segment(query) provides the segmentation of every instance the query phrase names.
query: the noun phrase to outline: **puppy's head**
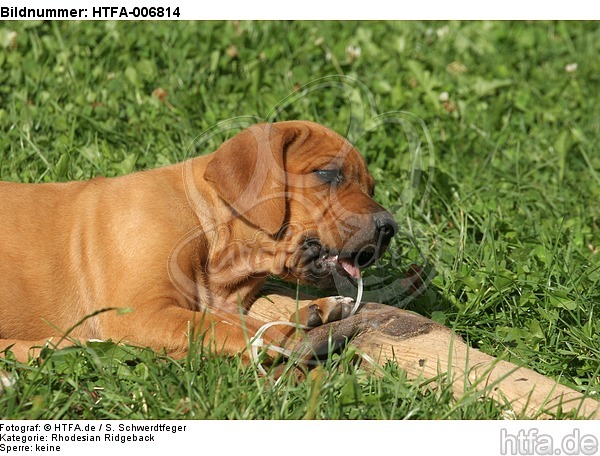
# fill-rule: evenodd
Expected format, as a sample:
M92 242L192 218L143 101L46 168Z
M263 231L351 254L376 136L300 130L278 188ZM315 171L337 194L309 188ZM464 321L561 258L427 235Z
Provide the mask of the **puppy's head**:
M354 280L359 277L361 269L371 264L385 252L398 227L391 214L373 200L374 182L368 171L365 161L354 147L340 135L315 123L303 121L292 121L270 124L255 125L224 143L207 166L204 177L216 190L219 195L251 229L267 233L272 241L272 266L270 272L285 279L301 281L322 287L332 287L339 278Z

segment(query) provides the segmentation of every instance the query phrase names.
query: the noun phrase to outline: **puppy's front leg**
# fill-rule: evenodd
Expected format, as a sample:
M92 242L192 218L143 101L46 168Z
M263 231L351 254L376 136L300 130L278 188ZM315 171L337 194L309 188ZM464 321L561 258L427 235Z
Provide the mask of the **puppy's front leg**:
M139 312L135 311L129 314L111 317L110 333L122 335L120 342L151 348L156 351L164 351L175 359L185 356L188 350L188 342L190 338L198 338L202 341L202 345L210 348L213 353L229 355L233 355L245 352L251 339L262 324L253 318L231 311L192 311L173 304L150 311L146 309ZM267 331L263 338L274 344L278 344L288 336L288 332L274 328Z
M151 310L145 307L127 314L118 314L107 312L99 316L99 324L102 329L99 335L101 339L109 339L117 343L124 343L140 347L148 347L158 352L164 351L174 358L182 358L187 354L189 337L201 339L203 345L209 347L214 353L233 355L245 352L248 347L248 342L255 334L262 324L254 318L241 315L232 310L228 312L198 312L185 309L173 304L169 303L164 306L157 306ZM31 358L38 358L45 347L59 349L79 344L86 345L87 339L80 337L69 337L54 336L36 340L0 339L0 353L10 350L17 361L26 362ZM288 337L290 328L271 328L262 337L276 346Z

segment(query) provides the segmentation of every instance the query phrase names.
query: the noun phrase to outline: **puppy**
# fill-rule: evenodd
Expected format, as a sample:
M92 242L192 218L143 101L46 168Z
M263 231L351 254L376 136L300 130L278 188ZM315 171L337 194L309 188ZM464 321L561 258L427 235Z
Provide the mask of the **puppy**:
M116 178L97 178L87 181L45 184L0 183L0 351L10 348L18 360L26 360L51 340L61 346L90 339L108 339L165 351L176 358L186 354L189 333L209 335L217 351L230 354L246 351L248 339L262 324L244 315L269 275L326 288L359 278L361 270L383 254L398 228L391 214L373 200L374 182L361 155L346 139L319 124L303 121L253 125L221 145L214 153L197 157L179 164ZM343 316L344 301L333 297L314 300L311 311L300 315L301 323L316 324ZM267 330L266 341L281 344L282 333Z

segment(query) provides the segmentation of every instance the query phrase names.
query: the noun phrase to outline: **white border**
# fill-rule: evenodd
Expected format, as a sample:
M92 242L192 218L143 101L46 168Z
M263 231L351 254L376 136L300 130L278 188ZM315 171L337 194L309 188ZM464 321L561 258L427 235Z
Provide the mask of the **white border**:
M0 421L0 433L9 436L17 435L44 438L43 445L60 445L59 452L53 452L62 456L106 456L107 452L112 456L139 454L226 455L247 455L245 454L299 456L316 454L371 455L452 455L469 456L492 455L599 455L600 421L317 421L120 421L99 421ZM183 430L176 433L151 431L119 431L119 425L130 426L177 426ZM80 441L63 443L52 441L52 436L58 434L68 438L98 435L101 442ZM152 442L136 441L120 442L113 438L134 437L152 437ZM7 425L37 427L36 431L7 431ZM29 451L12 454L35 454L33 442ZM2 441L0 445L18 445L21 443ZM113 436L112 441L106 441L105 434Z
M102 0L50 0L46 1L34 0L8 0L2 2L2 6L36 8L82 8L109 7L128 8L157 6L179 8L180 15L177 19L184 20L230 20L234 19L295 20L461 20L545 20L549 19L592 20L600 19L600 2L591 0L547 1L505 0L501 2L490 2L471 0L427 0L423 1L391 0L346 0L307 0L295 1L275 0L234 0L205 2L201 1L124 0L117 2ZM90 14L86 19L93 19Z

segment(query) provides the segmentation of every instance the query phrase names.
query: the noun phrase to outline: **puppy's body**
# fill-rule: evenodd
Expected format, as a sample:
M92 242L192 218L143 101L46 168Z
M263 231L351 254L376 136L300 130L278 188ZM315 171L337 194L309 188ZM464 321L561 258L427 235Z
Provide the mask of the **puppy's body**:
M35 339L64 332L87 315L106 307L126 307L133 303L132 294L149 293L148 284L160 285L159 277L164 280L164 270L157 274L158 264L164 267L167 263L170 248L177 239L177 228L185 229L184 225L193 226L189 211L172 211L153 201L152 195L164 195L176 206L185 207L185 202L173 188L182 180L177 178L175 169L167 168L113 179L98 178L90 181L59 184L28 185L0 183L1 212L0 227L4 240L0 245L0 254L5 260L0 265L2 284L0 315L0 331L3 338ZM72 335L93 338L107 337L99 318L90 318L73 331Z
M86 339L130 340L157 348L172 338L173 334L161 334L170 323L160 316L170 310L180 314L184 310L198 310L198 306L208 307L225 292L205 279L206 272L201 259L208 258L212 239L193 239L176 260L186 277L197 283L196 292L198 300L178 289L168 273L173 249L201 223L187 200L182 179L184 166L180 164L112 179L98 178L90 181L59 184L26 184L0 183L0 198L2 205L0 224L3 241L0 245L0 275L2 286L0 293L0 334L3 339L34 341L52 336L60 336L77 324L70 336ZM112 311L84 320L86 316L107 308L132 309L131 314L117 315ZM178 327L171 330L184 336L194 315L190 312ZM200 173L208 157L194 159L193 167ZM209 204L217 197L209 186L202 195ZM166 346L170 351L183 352L187 341L181 336L181 346ZM228 239L220 239L219 244L227 244ZM249 282L263 282L260 277ZM248 278L236 277L235 282ZM216 232L207 232L208 238ZM231 303L238 302L235 295ZM135 314L136 322L130 321Z
M376 244L372 256L381 254L395 229L386 212L370 198L373 183L359 154L340 137L314 123L290 122L253 127L225 143L217 152L176 165L112 179L98 178L89 181L54 184L30 184L0 183L0 351L10 346L17 357L26 360L32 346L42 346L49 337L59 337L74 326L70 336L81 339L109 339L164 349L176 357L186 353L188 332L210 331L219 349L231 354L245 349L248 335L257 329L259 323L240 317L240 309L249 305L269 274L315 283L324 278L315 276L311 268L318 263L306 241L316 239L321 247L318 255L334 250L340 254L348 244L350 252L357 252L364 244ZM315 179L313 171L332 165L343 170L349 182L336 188L334 199L330 186ZM336 264L327 256L326 268L354 272L349 258ZM388 225L384 241L374 218L382 215ZM110 308L130 309L126 314L112 310L95 313ZM329 200L323 201L320 193L329 193ZM346 230L336 229L344 221Z

